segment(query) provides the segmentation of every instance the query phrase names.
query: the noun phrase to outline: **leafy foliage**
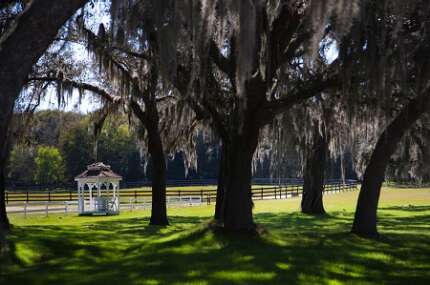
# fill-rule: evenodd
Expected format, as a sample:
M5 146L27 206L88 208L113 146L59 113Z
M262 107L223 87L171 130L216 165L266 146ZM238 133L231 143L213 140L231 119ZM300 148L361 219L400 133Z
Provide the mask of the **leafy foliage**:
M35 167L36 165L35 174L35 182L42 184L50 184L62 181L64 174L64 162L63 158L60 153L59 149L54 147L48 146L39 146L37 149L37 153L35 159Z
M32 182L34 179L35 164L34 161L34 153L33 149L25 145L21 144L16 144L10 154L8 167L7 172L8 170L8 178L14 181Z

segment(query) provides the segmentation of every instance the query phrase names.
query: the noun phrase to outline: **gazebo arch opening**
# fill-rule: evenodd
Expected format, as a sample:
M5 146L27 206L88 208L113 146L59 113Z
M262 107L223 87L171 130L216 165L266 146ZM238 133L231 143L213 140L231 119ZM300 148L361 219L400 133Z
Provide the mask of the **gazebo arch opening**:
M115 215L119 214L120 210L119 190L122 177L111 170L111 166L98 162L87 166L87 170L75 177L75 180L78 184L78 210L80 215Z

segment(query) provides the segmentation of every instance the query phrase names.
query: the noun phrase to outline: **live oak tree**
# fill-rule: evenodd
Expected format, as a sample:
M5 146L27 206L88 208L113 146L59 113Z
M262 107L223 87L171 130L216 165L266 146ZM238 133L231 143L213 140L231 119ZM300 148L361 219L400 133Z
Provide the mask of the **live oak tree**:
M296 129L296 136L300 137L303 155L303 175L304 181L301 208L303 213L314 214L324 214L323 197L324 183L330 174L327 170L330 161L337 160L340 162L340 177L345 182L345 164L344 157L351 148L352 139L347 129L348 124L348 120L345 120L345 113L341 108L341 104L338 103L340 94L339 90L334 90L332 94L322 94L306 104L298 114L294 114L292 119L295 123Z
M187 26L195 26L193 31L194 61L188 92L195 109L201 109L208 114L222 141L224 160L223 166L225 175L222 212L222 220L226 231L245 232L253 232L255 228L252 214L251 179L252 160L258 143L261 129L272 121L275 116L329 88L337 86L337 78L330 72L331 68L316 64L319 68L302 70L306 45L312 37L312 29L307 21L311 9L303 2L296 2L288 4L283 2L272 11L268 3L241 1L237 4L220 1L216 9L207 3L197 6L197 16L189 17L195 21ZM205 88L217 77L211 75L219 72L223 74L218 81L218 85L224 85L231 91L224 94L205 92ZM210 14L213 10L220 14ZM199 21L198 14L203 20Z
M350 126L351 131L357 134L365 134L369 128L376 140L364 173L352 230L356 234L371 237L377 237L377 207L381 188L390 158L396 150L403 136L420 117L430 109L429 61L426 55L429 51L430 43L428 18L430 10L430 5L425 1L368 1L364 9L367 14L354 24L349 35L343 40L340 50L340 57L344 67L344 80L347 84L346 88L353 91L351 96L346 97L345 107L353 119ZM343 56L348 56L348 60L344 60Z
M84 0L69 0L65 1L51 0L13 1L9 0L0 4L0 10L7 9L12 6L16 6L12 11L20 11L17 15L5 23L1 22L0 51L0 168L0 229L4 230L9 228L9 223L7 217L4 198L5 172L6 161L8 156L8 143L9 129L15 102L18 97L32 67L53 41L59 30L72 15L88 1Z
M325 126L317 120L313 120L311 128L312 128L312 136L310 142L305 145L304 156L304 171L303 178L304 180L301 204L301 210L303 213L314 214L324 214L325 212L323 204L323 199L322 197L324 189L325 170L328 151L328 138L325 130Z
M102 25L97 36L87 29L83 30L89 44L89 50L95 54L102 62L101 67L107 73L109 78L116 80L121 84L120 88L121 96L125 97L125 101L129 103L129 108L139 120L146 132L147 148L151 158L152 166L152 202L150 224L157 225L168 225L166 206L166 162L165 153L159 123L159 113L157 103L160 100L158 90L158 81L159 77L157 69L159 67L154 63L153 47L149 50L141 51L140 56L129 56L138 54L138 52L133 52L133 48L121 45L121 51L115 55L110 52L110 45L106 35L104 34ZM112 38L110 43L115 43Z
M142 126L141 139L147 141L146 148L151 158L152 172L152 212L150 224L163 225L168 224L166 212L166 151L185 150L188 139L197 125L191 112L187 112L184 105L179 102L175 101L174 91L161 81L158 69L162 69L158 56L157 44L153 39L148 45L131 38L129 40L119 39L126 35L113 35L101 24L97 35L87 28L80 21L78 33L82 40L87 43L87 48L95 57L95 61L100 73L105 77L109 79L112 92L118 95L112 96L101 88L87 84L82 84L64 77L65 73L60 73L61 77L48 78L50 77L32 78L32 80L56 81L61 86L60 91L70 92L71 88L75 88L87 90L100 94L109 104L118 102L126 106L129 113L133 113ZM150 22L146 26L148 34L149 32ZM192 155L196 151L183 154ZM99 122L103 124L103 116Z
M274 3L240 1L233 3L233 1L185 1L178 2L168 1L149 1L145 3L137 1L115 1L112 6L118 18L116 21L118 34L128 33L133 34L136 21L124 21L124 13L127 7L133 7L133 11L146 11L149 19L154 15L155 38L158 45L161 65L169 69L161 72L163 78L171 82L195 112L197 117L205 119L221 139L224 157L223 170L219 173L225 173L224 194L222 216L225 229L233 231L254 231L255 227L252 216L252 205L250 191L251 163L258 141L260 129L272 121L274 116L287 110L292 106L305 100L337 84L337 78L330 72L331 68L315 63L312 68L303 69L306 50L304 45L310 42L318 47L319 37L331 15L338 15L338 26L349 27L343 23L348 22L355 12L355 1L351 3L327 1L312 3L305 1L281 1ZM144 38L149 35L143 32ZM326 10L326 14L319 13ZM148 42L152 38L150 33Z
M325 179L329 179L333 174L327 171L331 163L338 161L342 163L337 167L342 175L344 166L341 160L348 150L345 146L350 142L349 135L345 132L344 112L339 112L338 100L336 94L321 94L304 103L291 109L277 118L264 135L262 140L265 147L270 149L269 153L272 175L276 176L277 171L281 171L285 161L296 159L297 168L293 176L303 177L304 184L301 205L302 212L309 214L324 214L325 212L322 199ZM295 146L295 154L288 149L293 145Z

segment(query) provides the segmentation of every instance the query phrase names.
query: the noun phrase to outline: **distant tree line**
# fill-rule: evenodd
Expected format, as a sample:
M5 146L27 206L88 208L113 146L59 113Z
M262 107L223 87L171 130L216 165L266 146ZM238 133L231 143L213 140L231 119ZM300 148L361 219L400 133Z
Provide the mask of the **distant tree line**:
M126 115L117 115L107 119L97 139L97 157L94 157L93 151L95 142L92 132L91 114L85 115L77 113L52 110L36 112L31 119L31 126L26 132L21 140L12 148L7 168L7 178L12 182L17 182L46 184L72 182L75 176L85 170L86 166L96 160L101 161L112 166L113 170L123 176L125 180L132 180L151 179L151 161L144 158L141 154L140 143L136 135L136 130L130 127ZM198 162L197 169L185 170L182 154L178 152L169 156L167 175L168 179L175 180L202 178L217 178L218 150L217 145L207 145L201 136L197 136L197 143Z
M58 110L48 110L35 112L31 119L31 127L26 130L23 138L12 147L7 169L7 178L12 182L43 184L51 184L73 182L74 177L83 171L85 167L96 160L101 161L109 165L126 180L151 180L151 163L150 158L146 162L139 148L140 143L135 130L129 126L128 119L125 115L116 115L107 119L97 140L97 159L93 153L95 141L92 132L91 114L86 115L78 113ZM197 168L186 169L182 152L176 152L168 156L167 163L167 179L172 180L199 179L216 179L218 175L220 152L219 144L211 142L206 142L201 133L196 138ZM256 163L253 176L261 178L292 178L301 177L301 170L298 155L291 144L289 154L289 159L285 161L283 166L279 166L282 171L271 173L271 160L269 155ZM327 179L338 179L342 177L339 159L329 159L327 163L328 172ZM352 160L348 159L347 178L356 178L352 168Z

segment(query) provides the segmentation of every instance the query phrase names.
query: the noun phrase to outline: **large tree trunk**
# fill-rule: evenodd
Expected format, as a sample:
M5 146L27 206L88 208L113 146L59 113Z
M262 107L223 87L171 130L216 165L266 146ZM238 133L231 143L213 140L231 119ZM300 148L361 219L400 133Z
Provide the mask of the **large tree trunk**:
M238 105L238 109L232 112L237 115L231 115L229 124L226 128L225 132L221 134L222 143L225 148L224 152L225 156L225 178L223 202L223 213L224 229L228 232L254 234L256 231L256 224L254 223L252 210L253 204L251 188L252 172L252 159L258 144L260 130L264 125L263 121L264 116L258 112L262 104L265 100L266 88L266 84L259 75L246 82L243 98L247 98Z
M148 136L148 150L151 156L152 168L152 206L150 222L151 225L168 225L169 223L167 218L166 199L166 164L162 142L158 126L158 121L146 125Z
M4 167L3 167L1 168L0 169L0 193L1 191L0 200L0 232L7 230L11 227L10 226L6 211L5 197L4 192L5 194L5 182ZM3 159L0 163L4 164Z
M381 187L383 182L387 165L391 156L394 152L403 135L407 132L410 127L423 113L428 112L430 105L430 95L423 93L409 102L392 122L388 126L381 135L376 145L364 174L356 209L354 221L352 228L352 232L365 237L378 237L377 224L377 208L379 200Z
M258 141L258 127L254 126L254 130L250 132L244 131L243 135L237 135L231 143L227 143L226 160L226 176L223 208L224 220L224 229L229 232L244 233L255 233L256 227L253 218L252 210L253 206L251 189L252 167L252 160Z
M152 202L150 224L153 225L168 225L166 202L166 164L163 145L158 125L159 119L155 101L147 102L146 109L145 111L142 110L138 103L132 100L130 106L136 116L137 116L147 132L148 142L148 151L151 157L152 170Z
M325 172L325 164L327 149L327 142L323 134L320 134L318 126L316 126L312 148L307 151L306 157L304 179L303 194L301 204L301 209L303 213L320 215L325 213L323 205L324 176Z
M26 9L0 38L0 146L0 172L4 174L7 155L8 133L14 107L14 103L19 94L32 67L46 50L57 35L58 31L71 16L88 1L86 0L35 0L30 3ZM7 228L8 226L4 203L0 203L0 228ZM4 197L4 187L0 187L0 196Z
M13 96L10 95L2 96L6 93L0 93L0 229L9 229L10 225L7 216L5 201L5 175L7 159L9 150L8 146L9 138L8 139L9 131L9 126L11 121L14 102ZM0 82L0 91L1 89L1 80Z
M214 217L216 221L221 222L223 221L223 204L224 194L226 175L226 147L223 145L221 145L220 148L219 170L218 176L217 187L216 198L215 213Z

